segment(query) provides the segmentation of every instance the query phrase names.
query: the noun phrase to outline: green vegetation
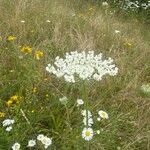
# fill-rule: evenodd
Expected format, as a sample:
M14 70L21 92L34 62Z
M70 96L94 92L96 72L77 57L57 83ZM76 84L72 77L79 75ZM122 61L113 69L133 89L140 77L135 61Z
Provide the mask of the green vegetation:
M126 20L122 14L118 15L114 13L111 6L104 6L88 1L78 0L74 1L66 0L10 0L1 0L0 5L0 118L1 122L0 133L0 150L9 150L15 142L21 143L21 150L31 149L27 147L28 140L36 139L37 135L43 134L52 139L52 145L47 149L56 150L83 150L87 148L87 142L90 150L146 150L150 149L150 116L150 94L140 89L143 84L150 84L150 31L147 25L142 22L135 17ZM96 54L103 53L106 58L111 57L116 65L119 69L118 73L115 77L107 76L103 80L98 82L90 81L87 84L87 94L89 102L90 110L92 112L94 121L93 130L100 130L100 134L95 134L92 140L88 142L83 139L81 133L84 127L81 112L85 108L83 105L77 108L76 101L79 97L84 100L82 81L74 84L65 82L63 78L58 78L46 71L46 65L53 62L56 56L64 57L65 53L76 50L80 52L85 51L94 50ZM5 131L5 127L1 123L8 118L14 119L15 123L12 125L13 129L9 132ZM97 122L97 112L104 109L109 115L109 119ZM68 104L62 105L59 99L64 96L68 97ZM40 150L45 149L41 146L37 146L32 150Z

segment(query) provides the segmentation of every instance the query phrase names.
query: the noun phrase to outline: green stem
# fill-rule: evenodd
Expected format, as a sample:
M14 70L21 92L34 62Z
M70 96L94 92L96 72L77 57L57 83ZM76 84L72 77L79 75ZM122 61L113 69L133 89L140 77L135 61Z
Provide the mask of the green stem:
M86 112L86 128L88 128L88 112L89 108L88 99L88 87L87 89L88 85L87 87L86 82L84 82L83 85L83 96L85 104ZM89 141L86 146L86 150L89 150L90 148Z

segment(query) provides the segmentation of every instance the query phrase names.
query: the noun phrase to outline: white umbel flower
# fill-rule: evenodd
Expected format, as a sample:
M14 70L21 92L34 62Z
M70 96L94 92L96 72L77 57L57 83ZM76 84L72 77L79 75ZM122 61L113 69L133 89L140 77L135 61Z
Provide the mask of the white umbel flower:
M77 106L83 105L84 103L85 102L81 99L77 99Z
M81 52L73 51L74 52L66 53L66 54L64 59L57 56L55 59L54 65L48 64L46 68L47 71L57 76L58 78L63 77L67 83L68 82L75 83L77 80L77 78L84 80L88 80L91 79L99 81L103 79L101 78L106 75L115 76L118 72L118 68L113 64L113 60L110 58L106 59L108 60L103 60L102 58L102 54L94 55L94 51L90 51L86 52L85 51Z
M94 133L92 128L84 128L82 132L82 139L83 137L86 141L90 141L93 137Z
M19 143L15 143L12 147L12 150L19 150L21 146L20 145Z
M109 117L109 115L105 112L106 111L100 110L98 113L100 117L104 119L108 119Z
M3 127L8 126L12 124L14 124L15 121L12 119L6 119L2 122L3 126Z
M12 130L12 126L10 126L5 129L8 133L9 132Z
M29 140L28 143L27 147L34 147L36 145L36 141L34 140Z

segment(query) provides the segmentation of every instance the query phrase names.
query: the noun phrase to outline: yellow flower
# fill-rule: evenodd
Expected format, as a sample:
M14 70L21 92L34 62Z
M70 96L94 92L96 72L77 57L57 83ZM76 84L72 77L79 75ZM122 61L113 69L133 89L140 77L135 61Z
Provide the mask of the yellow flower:
M9 36L8 36L7 40L9 41L13 41L17 38L15 36L11 35Z
M6 117L4 116L7 115L3 112L0 112L0 118Z
M32 48L28 46L23 47L21 48L21 52L25 53L26 54L32 53Z
M43 52L39 50L37 50L36 52L35 50L35 55L36 59L38 59L39 60L42 56L43 58Z
M17 95L15 95L11 97L6 103L7 106L9 107L14 104L16 104L20 102L21 97Z
M6 104L9 108L13 103L13 101L12 100L8 100L6 103Z

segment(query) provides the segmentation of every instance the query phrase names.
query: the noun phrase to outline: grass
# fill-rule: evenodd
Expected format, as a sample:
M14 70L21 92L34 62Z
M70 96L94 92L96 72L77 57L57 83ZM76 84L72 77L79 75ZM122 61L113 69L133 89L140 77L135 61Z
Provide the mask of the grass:
M102 109L109 113L110 119L99 123L95 123L93 128L101 131L99 135L95 135L89 144L91 150L146 150L150 149L149 133L150 129L150 106L150 97L140 92L141 84L150 83L150 70L149 66L150 62L149 58L150 54L149 45L150 33L147 26L141 23L136 19L127 20L110 13L110 9L102 8L91 3L83 1L55 0L48 1L48 0L43 1L39 0L35 1L29 0L1 0L0 5L0 37L1 35L0 48L0 111L5 113L5 117L0 118L1 122L6 118L14 118L16 123L13 126L13 130L9 133L5 131L4 127L0 126L0 150L10 149L15 142L20 142L23 150L28 149L26 146L29 139L35 139L37 135L41 133L53 138L53 145L48 149L59 150L82 150L86 148L87 142L82 139L81 134L83 127L81 115L81 111L85 107L77 108L75 103L77 98L83 98L81 90L81 83L71 84L66 83L62 80L55 77L46 72L45 68L48 63L52 62L56 56L63 56L66 52L76 50L95 50L96 54L102 52L105 56L113 58L119 69L119 74L114 77L108 77L99 82L90 82L88 85L88 96L91 110L96 120L97 111ZM9 107L5 104L14 94L22 97L19 103ZM32 53L26 55L19 50L24 46L29 46L33 49ZM69 100L68 106L64 106L58 101L61 96L66 96ZM34 54L35 50L40 50L45 54L38 61ZM16 39L12 41L6 40L10 35L14 35ZM23 110L30 123L29 125L27 121L19 109ZM121 34L116 34L114 30L120 30ZM21 23L21 19L26 22ZM36 146L36 150L41 149ZM47 19L51 22L46 22Z

